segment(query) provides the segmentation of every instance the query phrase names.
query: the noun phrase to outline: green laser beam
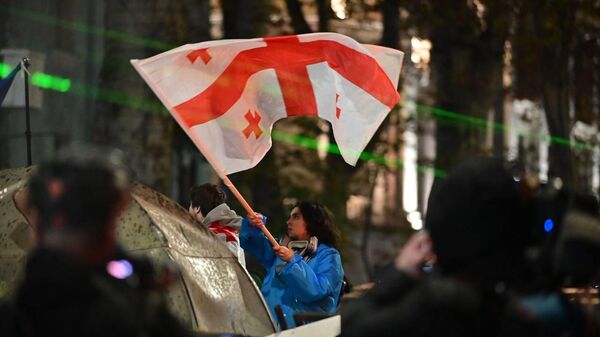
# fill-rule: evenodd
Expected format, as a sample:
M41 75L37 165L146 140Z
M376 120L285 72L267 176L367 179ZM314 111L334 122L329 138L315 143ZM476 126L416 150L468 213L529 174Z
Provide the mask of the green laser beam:
M33 72L31 76L31 81L32 85L45 89L48 89L61 92L63 93L68 92L71 88L71 80L68 78L64 78L59 76L47 74L42 72ZM0 78L4 78L10 74L12 67L5 63L0 63Z
M33 85L46 89L50 89L64 93L69 91L71 87L71 80L67 78L63 78L56 76L51 75L40 72L36 72L32 74L31 80Z
M3 78L9 75L12 69L11 68L8 64L2 63L0 63L0 78Z
M82 22L59 19L55 17L38 12L22 8L11 6L6 6L7 11L16 16L45 24L54 25L66 29L68 29L83 33L97 35L105 38L140 46L148 47L156 50L163 51L175 48L175 45L152 39L144 38L130 34L124 33L117 31L105 29L101 27L92 26Z
M147 111L155 113L168 114L167 110L156 100L151 99L135 98L126 95L119 91L106 89L95 86L90 86L79 83L74 83L71 87L71 80L39 72L32 74L32 84L41 88L53 90L63 93L70 92L74 94L83 96L87 98L98 99L114 104L120 105L128 108ZM271 135L273 139L279 142L295 145L311 149L317 150L320 145L318 141L313 138L274 130ZM364 151L360 154L359 159L363 161L369 161L395 168L401 168L405 166L401 160L392 160ZM444 177L446 172L430 166L421 165L417 165L418 172L425 172L433 170L435 176ZM332 154L341 155L339 146L335 144L328 144L326 151ZM4 73L4 69L10 69L9 65L0 62L0 71Z
M151 99L128 96L121 91L114 90L76 83L72 87L70 79L38 72L37 72L32 75L32 84L45 89L49 89L65 93L71 89L74 94L81 95L88 98L101 100L129 108L167 115L167 110L155 99ZM437 117L444 118L462 124L467 124L482 128L487 128L488 120L460 114L442 109L417 104L417 113L429 113ZM312 138L273 130L272 136L274 140L311 149L318 149L319 145L318 141ZM520 133L529 137L542 139L562 145L571 146L582 149L594 150L595 147L585 143L573 143L561 137L524 132ZM404 168L404 163L400 160L393 160L371 153L364 151L359 156L360 160L372 162L394 168ZM433 170L435 177L446 177L446 172L431 166L416 164L417 172L426 172ZM340 148L334 144L329 144L326 150L332 154L340 155ZM0 73L5 74L7 68L10 73L10 66L0 62ZM494 123L494 130L503 131L505 126L499 123Z
M152 99L140 97L134 97L126 95L122 91L98 87L75 82L73 85L71 93L94 100L98 100L136 110L140 110L161 115L168 115L167 109L156 99Z
M63 93L71 91L75 94L83 96L92 99L100 99L106 102L123 106L129 108L167 115L167 110L155 99L151 99L127 96L121 91L108 89L76 82L74 83L68 78L66 78L41 72L33 72L31 78L31 84L34 86ZM11 72L11 66L5 63L0 63L0 79L5 77Z
M133 35L89 25L82 22L59 19L55 17L38 12L12 6L8 6L8 11L17 16L39 22L52 25L56 25L62 28L75 30L79 32L98 35L106 38L136 45L145 46L162 51L174 48L177 46L157 40L144 38ZM105 99L113 103L122 103L131 108L144 106L155 112L158 111L164 112L164 109L157 109L154 104L142 99L135 99L131 101L120 92L112 91L105 89L84 89L85 94L90 92L98 94L100 96L91 96ZM451 119L470 125L477 127L487 127L489 122L486 119L474 117L438 108L417 104L417 112L428 112L437 117ZM582 142L572 142L568 139L552 135L532 132L525 130L517 130L517 133L527 138L537 139L550 142L556 144L584 150L594 151L598 151L598 146ZM66 82L57 82L56 86L47 88L63 92L68 91L68 86ZM491 122L491 126L495 132L505 131L505 125L501 123ZM6 68L0 67L0 75L5 76Z
M93 99L100 99L110 103L119 105L134 109L139 109L155 113L165 114L166 110L157 100L127 96L121 91L86 85L81 83L73 85L70 79L44 73L40 72L32 73L32 84L41 88L53 90L64 93L73 88L77 93ZM505 131L506 127L503 123L490 122L486 119L469 116L442 109L419 104L416 104L417 112L422 114L427 113L439 118L450 120L466 125L469 125L480 128L487 128L490 123L495 133ZM588 143L574 141L564 138L547 134L532 132L522 129L512 128L519 134L526 138L537 139L550 142L558 145L567 146L580 150L597 151L599 147ZM10 73L11 69L10 65L4 63L0 63L0 78L4 78Z
M70 79L37 72L32 75L32 84L39 87L65 93L73 89L73 93L93 99L97 99L134 109L138 109L155 113L166 114L166 110L158 101L144 98L136 98L125 95L120 91L81 84L75 84L72 88ZM26 9L14 7L7 7L10 13L20 17L46 24L54 25L83 33L97 35L105 38L136 45L143 46L163 51L177 47L168 43L89 25L82 22L65 20ZM456 122L481 128L487 128L490 122L484 119L465 115L438 108L421 105L417 105L417 112L427 112L438 118L450 119ZM581 149L595 151L599 147L581 142L572 142L567 139L551 135L518 130L518 134L528 138L535 138L556 144ZM318 142L313 138L273 131L273 138L278 141L285 142L313 149L318 149ZM393 167L402 168L404 164L399 160L393 161L371 153L363 151L360 155L359 159ZM417 165L417 171L424 172L433 169L435 176L443 177L447 173L432 166ZM10 65L0 64L0 77L6 77L11 71ZM491 122L491 126L495 132L504 131L506 127L502 123ZM330 143L326 150L330 153L340 155L339 146Z
M507 128L503 123L491 122L486 119L469 116L446 110L439 108L432 107L424 105L416 104L417 109L417 113L428 113L436 117L451 120L481 128L487 128L490 124L495 132L504 132ZM532 139L537 139L550 142L558 145L567 146L581 150L596 151L600 148L596 145L583 142L572 141L563 137L553 136L549 134L539 133L513 127L512 129L519 135Z
M318 141L313 138L274 130L271 133L271 137L276 141L292 145L296 145L315 150L319 149L320 145ZM372 162L394 168L400 169L404 167L403 161L397 159L395 160L388 159L383 156L380 156L370 152L362 151L358 159L367 162ZM435 177L446 177L446 172L431 166L417 164L416 167L417 171L423 173L433 171ZM329 143L326 150L329 153L337 155L341 155L340 149L338 145Z

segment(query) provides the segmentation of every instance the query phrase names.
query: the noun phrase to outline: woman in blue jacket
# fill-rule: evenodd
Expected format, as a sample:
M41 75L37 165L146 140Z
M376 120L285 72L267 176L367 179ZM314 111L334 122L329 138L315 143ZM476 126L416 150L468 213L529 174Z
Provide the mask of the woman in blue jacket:
M295 327L294 312L313 312L334 313L337 308L344 275L340 255L336 248L339 238L339 233L332 220L331 213L323 206L317 203L304 201L298 203L293 207L287 225L287 237L282 241L280 246L273 248L259 227L263 223L258 219L254 218L251 222L244 221L240 235L241 246L250 254L259 260L268 272L262 284L261 290L273 316L277 317L275 307L280 304L288 327Z

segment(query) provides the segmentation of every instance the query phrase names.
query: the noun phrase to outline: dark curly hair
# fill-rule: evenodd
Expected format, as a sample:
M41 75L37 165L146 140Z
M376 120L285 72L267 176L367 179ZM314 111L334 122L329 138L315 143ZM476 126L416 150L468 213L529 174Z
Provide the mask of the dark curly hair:
M334 218L331 212L324 206L318 203L309 201L302 201L295 204L293 208L298 207L307 226L307 231L310 236L316 236L320 243L324 243L337 249L340 239L340 234L338 229L334 223Z
M197 186L190 189L190 200L193 207L199 207L201 212L204 217L212 210L219 205L226 202L227 198L225 193L218 185L207 183Z

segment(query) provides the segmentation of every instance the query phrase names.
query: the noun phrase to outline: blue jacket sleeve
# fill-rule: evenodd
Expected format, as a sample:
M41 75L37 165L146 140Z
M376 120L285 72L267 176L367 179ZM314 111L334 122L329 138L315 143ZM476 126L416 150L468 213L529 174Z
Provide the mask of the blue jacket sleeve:
M279 272L278 277L285 285L289 287L300 301L309 302L320 300L328 296L335 296L337 291L343 280L343 273L340 255L336 250L331 250L324 253L323 256L319 257L314 270L304 261L300 255L295 254L293 260L287 263L283 269Z
M268 270L273 264L275 257L274 251L270 243L264 234L260 229L250 225L248 219L243 218L240 234L240 243L241 247L260 262L262 266Z

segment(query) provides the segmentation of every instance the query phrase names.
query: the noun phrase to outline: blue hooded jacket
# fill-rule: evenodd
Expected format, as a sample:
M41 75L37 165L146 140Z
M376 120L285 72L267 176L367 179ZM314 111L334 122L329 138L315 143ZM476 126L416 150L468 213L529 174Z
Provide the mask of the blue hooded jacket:
M275 256L274 250L263 232L258 228L251 226L248 221L244 218L240 235L241 246L250 254L256 258L269 271L260 288L273 317L277 317L275 307L280 304L288 327L296 327L293 316L294 312L315 312L334 313L337 308L344 275L340 255L337 250L323 243L319 243L316 252L306 262L297 252L291 261L287 263ZM280 264L285 266L277 268Z

